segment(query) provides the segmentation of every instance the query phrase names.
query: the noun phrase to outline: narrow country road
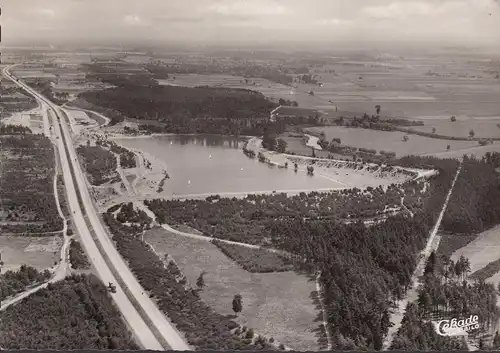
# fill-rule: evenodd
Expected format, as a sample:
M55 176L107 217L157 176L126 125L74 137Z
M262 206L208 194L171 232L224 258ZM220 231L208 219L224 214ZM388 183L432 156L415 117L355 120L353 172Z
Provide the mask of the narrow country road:
M0 307L0 311L2 311L26 298L42 289L47 287L49 283L54 283L64 279L68 274L70 270L69 255L69 239L67 236L67 220L64 215L61 208L57 184L59 164L57 157L55 140L51 138L49 127L49 122L48 117L43 105L42 108L45 113L43 121L44 123L44 132L51 140L54 146L55 170L53 181L53 186L55 202L58 213L63 223L63 231L49 232L43 234L60 233L62 232L63 242L60 252L60 260L56 268L51 269L53 276L46 282L29 289L13 297L3 301Z
M432 246L445 212L457 179L462 168L462 162L460 162L459 166L438 218L430 234L425 247L420 254L420 259L412 276L411 283L411 287L408 291L404 299L400 300L395 311L391 313L390 320L394 325L388 329L388 333L384 341L382 350L388 350L391 346L394 338L401 325L407 305L417 299L418 295L419 279L423 273L427 260L432 251Z
M165 325L166 319L149 297L142 294L144 292L112 244L103 227L94 208L79 165L76 161L76 153L70 139L70 134L65 120L58 107L25 84L16 80L9 72L10 66L3 69L4 75L12 80L50 108L56 118L53 122L63 175L69 203L69 207L73 212L74 223L80 234L82 242L90 260L94 266L99 276L104 283L113 282L116 286L117 291L112 297L138 342L144 349L157 350L171 349L178 350L189 350L189 347L170 324ZM151 329L136 309L106 262L103 255L109 259L120 278L141 308L151 323L156 332ZM104 253L102 254L93 238L82 213L77 197L77 186L81 194L84 206ZM76 186L72 177L69 163L72 163L75 172ZM65 143L69 153L66 153ZM166 341L165 345L159 342Z

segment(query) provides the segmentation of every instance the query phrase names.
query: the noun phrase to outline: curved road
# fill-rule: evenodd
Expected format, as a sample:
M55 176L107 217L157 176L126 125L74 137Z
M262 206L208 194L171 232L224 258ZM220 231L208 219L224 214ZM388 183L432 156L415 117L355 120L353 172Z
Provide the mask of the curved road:
M60 124L54 119L55 134L63 171L63 175L69 203L69 207L74 213L73 218L86 251L99 276L104 283L113 282L116 286L117 292L111 296L139 342L145 349L156 350L172 349L177 350L189 350L189 347L148 296L143 295L144 291L139 284L107 235L93 206L80 165L76 161L76 153L72 144L69 140L70 134L65 120L58 107L25 84L16 80L8 71L13 66L4 68L3 72L6 77L12 80L50 108L55 115L60 120ZM129 291L139 304L158 333L162 337L157 338L133 305L118 282L93 239L78 202L76 187L79 188L88 217L100 244L116 271L127 286ZM69 162L71 163L75 172L76 186L71 175ZM164 347L159 340L168 342L169 347ZM64 139L69 153L67 155L64 144Z

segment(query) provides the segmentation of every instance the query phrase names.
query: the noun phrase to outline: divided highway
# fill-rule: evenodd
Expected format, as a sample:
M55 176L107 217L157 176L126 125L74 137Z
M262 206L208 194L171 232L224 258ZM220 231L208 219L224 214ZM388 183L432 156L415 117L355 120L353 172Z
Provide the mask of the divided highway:
M60 108L22 82L17 81L9 72L11 66L3 69L4 76L14 81L41 102L48 106L58 119L53 121L61 163L65 185L69 203L69 208L73 213L73 218L86 251L99 276L104 283L112 282L116 285L117 293L111 294L116 304L140 345L149 350L190 350L190 348L172 325L144 291L114 246L105 229L93 205L84 175L77 160L75 150L70 138L69 129ZM77 187L80 192L87 215L103 253L99 249L85 220L77 198ZM124 283L128 292L138 304L150 325L146 321L138 312L119 283ZM113 272L104 259L103 254L107 257L115 271ZM70 162L74 170L76 185L73 180L70 168ZM68 152L66 153L65 143Z

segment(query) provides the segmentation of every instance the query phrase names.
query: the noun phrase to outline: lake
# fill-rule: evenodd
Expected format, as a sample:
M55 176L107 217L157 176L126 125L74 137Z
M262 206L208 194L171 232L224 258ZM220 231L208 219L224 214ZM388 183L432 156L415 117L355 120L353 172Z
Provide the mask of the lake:
M162 195L183 195L213 193L243 193L281 191L294 191L317 189L338 188L343 186L320 175L310 176L301 171L295 174L291 162L288 169L281 169L269 166L247 157L243 154L242 147L247 139L243 138L208 135L170 135L168 136L156 136L149 138L137 138L115 139L116 143L126 147L137 149L156 157L166 164L170 178L166 181Z

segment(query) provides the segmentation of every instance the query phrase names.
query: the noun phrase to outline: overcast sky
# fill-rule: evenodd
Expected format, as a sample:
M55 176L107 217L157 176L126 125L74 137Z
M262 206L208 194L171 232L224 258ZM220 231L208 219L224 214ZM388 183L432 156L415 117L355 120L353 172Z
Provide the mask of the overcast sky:
M269 0L2 0L2 41L6 44L13 44L21 39L33 39L42 38L56 41L60 40L85 38L117 41L131 39L198 41L214 42L283 41L313 41L372 40L444 40L468 43L477 43L481 42L500 43L500 0Z

